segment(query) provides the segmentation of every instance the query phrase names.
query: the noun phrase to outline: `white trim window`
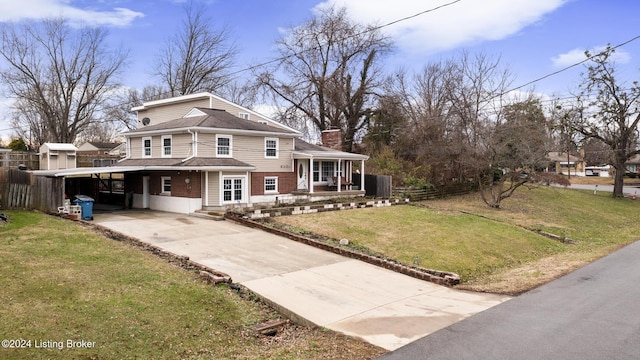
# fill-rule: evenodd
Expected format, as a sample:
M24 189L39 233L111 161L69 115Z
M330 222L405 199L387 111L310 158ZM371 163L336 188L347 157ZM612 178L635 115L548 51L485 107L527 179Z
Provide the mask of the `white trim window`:
M142 140L142 157L144 158L148 158L152 157L152 138L150 137L143 137Z
M222 203L244 202L244 197L245 177L223 177L222 184Z
M233 140L231 135L216 135L216 157L223 157L228 158L232 157L232 144Z
M171 157L172 155L172 136L170 135L165 135L161 137L162 143L162 157Z
M277 138L265 138L265 158L272 158L277 159L278 157L279 143L279 139Z
M265 194L274 193L278 193L278 178L279 177L275 176L264 177L264 192Z
M248 113L243 112L239 112L238 117L243 118L241 119L249 120L250 118L250 114Z
M322 161L321 166L321 182L327 182L329 178L335 176L335 164L334 162L326 161Z
M161 177L161 195L171 195L171 177L168 177L165 176Z

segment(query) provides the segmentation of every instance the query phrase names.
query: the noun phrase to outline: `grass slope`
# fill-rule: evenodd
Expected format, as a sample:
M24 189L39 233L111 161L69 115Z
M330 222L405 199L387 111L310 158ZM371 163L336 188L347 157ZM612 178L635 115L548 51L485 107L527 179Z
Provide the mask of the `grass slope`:
M340 212L338 217L334 212L276 218L278 222L295 230L304 230L336 239L347 238L354 245L408 264L459 273L463 284L461 288L515 294L530 289L610 252L637 239L640 229L637 218L640 213L640 201L614 199L602 192L597 195L586 192L547 187L536 187L530 189L522 188L511 198L504 201L502 209L492 209L484 205L477 194L422 203L417 206L398 206L383 208L362 209ZM541 236L527 229L539 230L570 239L573 243L567 244Z

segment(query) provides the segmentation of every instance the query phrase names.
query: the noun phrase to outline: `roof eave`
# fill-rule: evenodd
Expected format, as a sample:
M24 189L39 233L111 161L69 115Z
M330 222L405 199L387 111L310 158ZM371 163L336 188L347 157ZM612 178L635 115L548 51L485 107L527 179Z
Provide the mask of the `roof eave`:
M218 133L222 131L226 134L269 136L286 137L296 138L302 135L299 132L295 133L270 132L266 131L254 130L229 129L225 128L200 127L183 127L179 128L163 129L145 131L136 131L121 133L120 135L127 137L143 135L149 135L174 133L194 131L203 132Z
M352 160L368 160L370 156L360 154L341 152L336 152L314 151L293 151L294 158L310 158L329 159Z

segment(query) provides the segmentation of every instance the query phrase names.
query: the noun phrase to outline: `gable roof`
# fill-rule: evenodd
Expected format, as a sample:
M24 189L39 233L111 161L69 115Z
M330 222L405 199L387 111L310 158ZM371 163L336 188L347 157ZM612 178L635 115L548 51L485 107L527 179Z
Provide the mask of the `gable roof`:
M551 161L556 162L566 162L567 160L567 153L555 152L549 152L546 157ZM580 158L572 155L569 155L569 161L572 162L579 162L584 161Z
M198 111L191 110L185 117L139 128L124 133L125 136L134 134L155 133L165 133L173 131L201 129L217 129L234 130L244 132L259 132L289 136L300 136L299 132L272 126L241 118L219 109L197 108L193 108Z
M265 115L245 107L232 102L214 94L209 92L201 92L199 93L191 94L168 98L144 102L142 105L134 107L130 110L135 112L147 110L152 108L166 106L173 104L177 104L202 99L208 99L209 103L208 108L214 108L214 102L216 101L233 106L242 111L264 119L272 123L277 124L277 126L296 132L296 130L284 124L278 122Z
M108 142L87 142L91 145L100 150L110 150L120 145L122 143Z
M73 144L67 143L44 143L41 147L41 150L44 146L46 150L47 149L54 151L77 151L77 149Z

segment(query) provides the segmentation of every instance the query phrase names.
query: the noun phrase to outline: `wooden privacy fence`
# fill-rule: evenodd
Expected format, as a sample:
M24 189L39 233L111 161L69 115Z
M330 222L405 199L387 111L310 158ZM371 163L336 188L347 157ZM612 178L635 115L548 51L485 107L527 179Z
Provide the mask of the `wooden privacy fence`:
M390 198L392 195L392 177L385 175L375 175L365 174L365 195L368 196L382 198Z
M12 152L0 152L0 168L16 168L20 165L23 165L32 170L39 170L39 154L32 152L10 151Z
M476 189L475 185L471 183L464 184L453 184L444 186L423 188L399 187L393 188L393 197L407 198L413 201L421 201L431 199L435 199L444 198L449 196L462 195L470 193Z
M43 212L52 213L57 212L57 208L62 205L64 198L64 178L60 178L39 176L34 176L28 172L15 169L5 169L0 171L0 208L9 209L19 209L38 210Z

